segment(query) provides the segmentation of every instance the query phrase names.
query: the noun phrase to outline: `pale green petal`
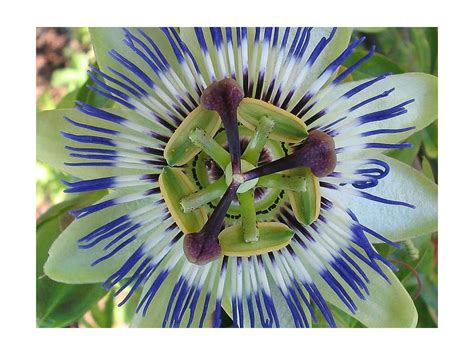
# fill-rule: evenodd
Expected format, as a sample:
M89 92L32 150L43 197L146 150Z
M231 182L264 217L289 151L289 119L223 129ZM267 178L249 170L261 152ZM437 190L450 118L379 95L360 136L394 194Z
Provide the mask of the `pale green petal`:
M320 291L326 300L352 316L368 327L416 327L418 318L417 311L411 298L401 283L392 271L383 264L381 267L390 280L391 285L371 268L363 263L359 264L370 280L368 287L370 294L366 300L362 300L346 285L346 290L354 301L358 309L353 315L338 298L329 286L323 281L319 275L315 275L315 280L321 281L317 285ZM334 275L344 286L345 284L335 272Z
M149 203L149 197L144 199L118 205L111 207L74 221L68 226L54 242L49 251L49 257L45 264L44 269L46 275L56 281L66 283L94 283L103 282L123 264L142 242L140 239L135 240L126 247L109 259L92 267L91 263L106 254L101 247L101 244L89 249L79 249L77 243L79 239L95 229L121 216L137 209ZM99 201L107 200L124 194L124 191L118 191L110 194Z
M123 42L124 38L124 29L115 27L111 28L100 27L102 28L89 28L95 55L99 66L101 70L105 70L109 66L125 74L130 73L129 77L140 83L140 80L135 77L132 73L118 62L109 56L109 51L114 50L135 64L149 76L152 80L157 81L158 79L156 75L147 63L142 59ZM179 67L176 58L173 53L172 48L162 30L158 28L141 28L156 44L167 60L173 68ZM128 29L136 36L140 38L144 43L149 44L134 28ZM145 88L145 84L141 85Z
M131 327L144 328L159 328L163 326L163 321L172 291L178 280L181 273L181 269L184 263L189 263L184 256L172 270L165 280L152 300L144 318L142 314L143 307L138 314L137 312L134 316L131 323ZM208 306L208 310L203 323L203 327L212 327L213 313L216 297L217 279L211 280L209 273L207 279L203 286L190 327L195 328L199 326L207 290L210 282L214 284ZM149 280L144 284L142 296L143 297L156 278L162 268L159 268ZM191 313L187 310L179 327L186 327ZM182 249L182 238L173 248ZM173 305L166 327L170 327L170 320L174 307Z
M111 167L73 167L64 165L65 162L79 162L85 160L69 157L70 151L65 149L65 145L74 146L86 146L92 148L106 148L113 149L113 147L109 147L90 144L83 144L74 142L62 136L60 131L80 135L88 135L103 136L113 138L114 137L77 127L66 121L64 118L66 116L78 122L90 125L117 130L118 131L130 133L131 131L124 128L118 125L86 115L74 109L58 109L56 110L44 111L37 114L36 125L36 149L37 159L51 166L74 176L84 179L90 179L110 176L140 174L146 172L143 170L127 169ZM136 114L129 110L113 109L105 110L128 118L132 118L136 121L140 120ZM150 169L145 171L150 174Z
M309 74L307 76L299 89L295 94L295 97L299 97L299 93L303 94L309 86L313 83L332 61L333 61L348 47L352 33L352 28L342 27L338 28L333 38L318 58L312 67ZM310 42L308 46L307 52L303 58L303 63L305 63L306 59L310 55L312 50L318 43L322 37L328 38L333 28L314 28L311 32Z
M267 271L267 278L269 285L273 302L277 311L281 329L282 328L291 328L295 327L294 321L288 306L279 289L269 272ZM222 307L231 319L232 317L231 288L228 281L224 290L222 302ZM251 326L249 314L245 296L243 294L244 312L244 319L245 327L249 327ZM256 299L252 298L254 309L256 328L262 327L255 300ZM309 311L302 301L301 302L302 306L309 324L311 324L311 315ZM304 289L305 296L309 299L309 296Z
M376 100L350 113L348 117L357 117L369 113L390 108L411 99L416 101L405 106L408 112L397 117L367 124L351 129L349 133L335 137L336 147L341 147L371 142L392 143L400 142L412 134L424 128L437 119L437 94L438 90L437 77L428 74L418 73L408 73L406 74L392 75L374 84L348 99L344 100L335 108L331 109L329 113L317 120L314 124L323 125L329 123L346 115L345 110L365 100L373 97L393 88L396 90L387 97ZM307 115L307 117L327 107L340 96L365 81L356 81L339 85L331 90ZM394 134L381 134L360 138L355 134L371 130L407 128L413 126L417 128L406 132ZM375 154L373 149L361 149L337 155L339 160L344 160L350 158L366 156ZM376 153L380 153L383 149L376 149Z
M333 60L347 47L353 30L349 28L339 28L334 37L318 58L298 90L302 92L311 84L327 66ZM181 37L193 54L203 72L206 73L203 57L194 29L190 27L179 28ZM314 48L322 37L328 37L331 32L332 28L312 28L309 44L301 63L304 64ZM248 28L248 39L249 53L257 53L253 50L254 46L255 28ZM213 44L209 29L203 28L208 48L211 48ZM292 28L290 32L286 52L288 50L296 34L296 28ZM212 48L210 51L211 57L214 63L214 67L217 68L217 60ZM283 37L284 29L281 27L279 36L278 49ZM234 45L234 55L238 54ZM248 62L250 67L251 60L250 55ZM262 32L259 39L264 37ZM234 28L234 36L236 36ZM204 77L207 78L206 74Z
M390 172L385 178L381 179L376 187L363 190L365 192L388 199L406 202L415 206L415 209L400 206L386 205L342 192L324 189L324 195L338 200L346 207L352 210L362 224L372 229L392 241L399 241L416 237L437 231L437 185L420 172L409 166L394 159L379 154L378 158L390 164ZM381 241L372 239L373 243Z
M287 303L282 295L282 294L275 282L269 274L269 284L273 301L278 314L281 329L282 328L295 328L295 325L293 317ZM298 294L298 298L307 320L311 327L312 322L311 313L303 302ZM305 289L302 286L302 290L308 300L310 299L309 295Z
M270 293L278 316L280 327L285 328L293 328L295 325L291 312L277 284L273 278L272 273L268 268L266 264L265 266L266 276L270 290ZM223 294L222 305L223 308L231 319L233 317L232 310L232 297L230 280L237 274L235 267L235 261L229 258L229 266L228 273L233 277L228 277L225 289ZM251 325L246 298L246 294L244 290L243 298L244 320L245 327L250 327ZM262 327L261 321L258 312L253 292L251 292L255 318L255 327L259 328ZM309 324L311 324L311 316L310 312L304 304L299 294L297 299L299 299ZM303 292L308 300L309 296L305 289ZM243 263L243 274L246 269L245 263ZM246 289L245 282L242 288Z
M173 289L179 278L183 262L179 262L173 269L168 276L159 289L157 293L153 298L144 318L142 314L143 306L140 310L140 312L134 314L133 318L130 324L131 327L140 328L159 328L163 327L163 321L170 297ZM162 268L159 268L154 274L144 285L140 301L152 285L156 278ZM187 322L182 322L180 326L185 326ZM199 322L199 315L196 317Z

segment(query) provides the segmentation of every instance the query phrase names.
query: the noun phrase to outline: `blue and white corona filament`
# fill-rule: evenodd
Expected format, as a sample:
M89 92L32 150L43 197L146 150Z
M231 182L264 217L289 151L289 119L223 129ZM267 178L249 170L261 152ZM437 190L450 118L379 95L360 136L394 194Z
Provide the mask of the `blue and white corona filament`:
M112 189L115 195L73 212L77 219L86 219L98 212L120 205L129 205L128 212L110 219L76 241L81 253L102 248L101 254L90 267L109 262L119 253L127 254L126 261L104 281L103 286L123 296L122 305L136 292L142 292L136 310L139 317L155 317L163 327L220 327L222 309L231 317L235 327L309 327L322 319L333 328L337 324L330 310L331 297L337 299L348 312L357 313L356 300L371 298L366 266L390 283L385 271L391 264L376 252L368 237L396 246L391 240L359 222L358 217L337 197L342 194L414 210L413 204L376 195L369 191L390 174L390 165L377 155L381 150L410 147L408 143L399 143L407 134L422 128L403 120L418 98L401 94L400 81L389 73L361 81L350 81L351 74L374 54L374 47L352 65L344 67L344 62L365 39L356 39L344 48L335 46L340 29L286 28L163 28L160 44L144 30L134 29L122 31L127 53L112 49L109 54L115 66L91 67L89 74L94 84L90 89L115 103L113 109L98 108L83 102L77 102L77 110L93 119L96 124L86 124L70 117L64 119L83 133L61 132L71 142L66 147L71 159L63 163L77 169L114 168L118 175L65 183L67 193ZM170 154L177 154L174 158L185 163L171 163ZM225 149L211 149L217 144Z

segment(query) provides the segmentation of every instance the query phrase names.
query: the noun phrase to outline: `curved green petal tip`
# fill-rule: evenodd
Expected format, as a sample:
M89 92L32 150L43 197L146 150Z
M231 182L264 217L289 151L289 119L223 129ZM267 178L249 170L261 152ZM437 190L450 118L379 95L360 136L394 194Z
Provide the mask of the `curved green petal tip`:
M326 299L337 307L346 312L358 320L366 326L372 328L411 328L416 327L418 320L418 314L412 299L394 273L389 268L384 265L380 265L382 269L392 283L390 284L372 269L368 265L360 265L370 280L368 287L370 295L364 300L359 299L352 291L347 289L358 309L353 315L334 295L330 295L327 285L320 290Z

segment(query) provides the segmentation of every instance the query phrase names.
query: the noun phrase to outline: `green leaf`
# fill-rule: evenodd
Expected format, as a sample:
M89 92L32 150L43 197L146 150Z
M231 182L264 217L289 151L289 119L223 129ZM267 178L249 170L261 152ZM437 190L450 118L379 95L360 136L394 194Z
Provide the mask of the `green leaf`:
M87 79L87 75L86 71L81 69L67 68L61 69L56 69L53 73L51 80L51 86L56 87L67 86L68 88L73 90L79 87L85 83Z
M99 127L108 128L124 132L131 133L132 131L115 124L86 115L74 109L59 109L57 110L44 111L37 113L36 126L36 145L37 159L43 162L74 176L84 179L90 179L103 177L149 173L156 170L152 167L148 170L129 169L110 167L73 167L64 165L65 162L77 162L82 160L69 157L69 151L64 148L67 145L77 146L77 143L71 141L62 136L60 132L65 132L80 135L92 135L98 133L74 126L63 118L66 116L78 122ZM142 122L136 114L130 110L112 109L108 109L108 111L124 117L130 118L146 125L146 122ZM105 147L92 144L88 144L88 147L95 148L103 148ZM150 146L156 145L156 141L148 139Z
M112 292L110 292L105 299L105 302L100 309L99 304L95 304L91 309L91 313L94 320L99 327L104 328L112 328L114 321L114 297Z
M52 207L38 219L37 224L36 247L36 309L37 325L40 327L63 327L77 320L95 303L106 293L98 284L80 285L69 285L56 282L52 280L43 274L43 266L47 258L49 247L59 235L61 231L70 221L68 211L91 203L99 198L103 194L99 193L86 194L74 199L68 200Z
M426 31L426 38L430 46L431 58L430 69L430 73L434 74L432 75L437 75L438 55L438 31L437 27L433 27L431 28L427 28Z
M438 299L437 276L435 270L433 261L434 255L434 245L430 235L419 238L416 238L414 241L419 249L421 257L415 261L407 261L416 271L419 281L415 276L408 268L403 268L403 262L401 265L400 271L397 273L408 292L414 296L419 292L419 297L416 298L415 304L419 312L419 317L418 327L436 327L437 319ZM396 255L395 257L400 260L406 260ZM403 253L399 250L398 255Z
M430 125L423 130L422 135L424 152L427 157L431 159L438 159L438 122L436 121Z
M377 50L393 60L407 72L425 72L437 75L437 53L438 51L437 28L422 28L418 27L414 28L404 27L406 28L387 28L387 30L377 34L375 40L377 44Z
M431 66L432 62L431 58L432 56L430 44L427 38L427 29L423 28L411 28L410 31L411 37L415 48L414 52L417 59L418 65L418 70L424 72L431 73ZM437 56L437 53L433 55Z
M409 166L391 158L379 155L378 158L390 164L390 172L385 178L381 179L376 187L364 190L365 192L388 199L407 202L417 207L414 209L401 206L395 206L383 204L360 197L356 197L343 192L331 191L326 189L325 193L341 202L345 206L353 211L361 223L365 225L393 241L400 241L431 233L437 231L437 185L426 177L420 172ZM373 238L372 242L380 242Z
M386 73L399 74L403 73L404 71L399 65L383 55L375 52L371 59L361 65L357 70L352 73L353 80L360 80L375 77L382 74ZM359 49L354 51L352 55L344 62L344 66L349 67L354 64L369 52L365 50Z
M415 302L415 305L417 309L419 314L419 318L417 328L438 328L437 314L426 304L422 298L418 298Z
M78 89L72 91L65 95L61 100L56 107L58 109L62 109L73 108L75 107L75 103L78 93L81 89L82 88L78 88Z
M398 160L408 165L412 165L418 153L421 146L422 140L422 132L417 132L411 136L405 141L412 144L412 148L402 149L397 149L391 150L385 153L388 156Z
M149 198L145 198L140 200L130 202L110 207L82 218L76 220L69 225L54 242L49 251L49 257L44 267L44 271L50 278L59 282L70 283L74 284L81 283L95 283L102 282L120 267L143 241L139 238L134 241L111 258L92 267L91 263L106 253L103 250L100 246L88 249L78 249L77 242L79 239L95 229L115 219L139 208L149 203ZM99 202L123 195L125 191L114 191L99 201Z
M386 27L355 27L354 30L366 33L379 33L384 31L388 28Z

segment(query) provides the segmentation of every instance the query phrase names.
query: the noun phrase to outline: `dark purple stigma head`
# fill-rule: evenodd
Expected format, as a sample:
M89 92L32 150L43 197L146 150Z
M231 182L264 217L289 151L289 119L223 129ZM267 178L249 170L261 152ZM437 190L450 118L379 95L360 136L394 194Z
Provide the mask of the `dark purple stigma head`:
M330 174L334 171L336 165L337 159L335 148L335 144L333 138L324 132L314 130L309 133L307 140L292 154L303 166L310 167L314 175L318 177L324 177Z
M240 184L233 182L229 186L204 226L199 232L187 234L184 238L183 247L185 255L189 262L199 265L203 265L217 259L221 256L221 248L219 244L218 237L227 211L233 199Z
M214 260L218 259L221 255L221 248L218 242L218 238L217 237L218 233L212 232L210 233L216 235L211 235L204 229L199 232L188 234L184 237L183 248L184 252L189 262L199 265L204 265Z
M244 93L242 89L234 79L224 79L220 81L215 82L205 89L201 96L201 104L204 108L218 112L219 115L223 123L227 136L229 151L231 156L232 168L234 174L240 173L241 168L240 157L241 156L237 117L237 107L244 97Z
M224 79L220 81L215 82L205 89L201 96L201 103L204 108L218 112L223 120L226 119L227 113L234 111L235 112L240 102L244 97L244 92L235 80L231 79Z

